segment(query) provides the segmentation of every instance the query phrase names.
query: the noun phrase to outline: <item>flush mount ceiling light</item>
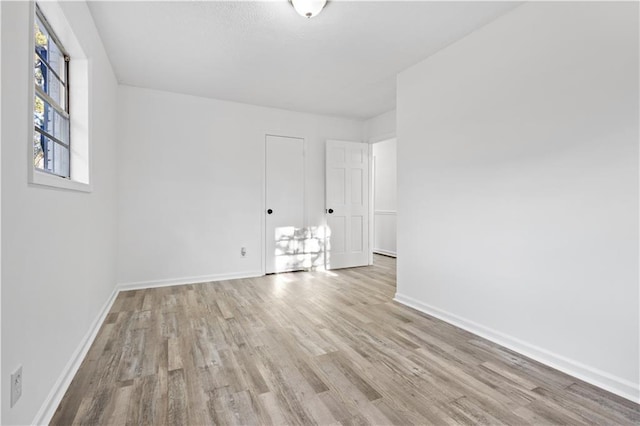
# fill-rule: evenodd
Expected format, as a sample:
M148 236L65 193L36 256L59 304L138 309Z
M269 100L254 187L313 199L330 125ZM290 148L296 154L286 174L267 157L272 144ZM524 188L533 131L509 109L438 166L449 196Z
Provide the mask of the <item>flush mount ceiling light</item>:
M304 17L309 18L313 17L319 14L327 4L327 0L290 0L290 2L298 14Z

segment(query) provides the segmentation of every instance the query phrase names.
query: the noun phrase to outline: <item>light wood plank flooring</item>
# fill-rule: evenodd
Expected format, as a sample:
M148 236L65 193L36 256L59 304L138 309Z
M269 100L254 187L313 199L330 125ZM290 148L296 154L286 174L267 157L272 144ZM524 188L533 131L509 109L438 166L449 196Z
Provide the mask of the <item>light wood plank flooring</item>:
M395 291L395 259L376 255L374 266L336 271L288 273L257 278L125 292L119 295L94 343L53 418L53 425L85 424L184 425L226 424L348 424L511 424L639 424L639 406L566 375L464 331L391 301Z

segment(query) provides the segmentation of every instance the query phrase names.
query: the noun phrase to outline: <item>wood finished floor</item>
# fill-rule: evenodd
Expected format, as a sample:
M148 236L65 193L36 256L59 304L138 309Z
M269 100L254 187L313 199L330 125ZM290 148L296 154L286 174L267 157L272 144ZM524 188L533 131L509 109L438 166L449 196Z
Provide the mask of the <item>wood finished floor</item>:
M290 273L257 278L125 292L120 294L53 418L52 425L86 424L183 425L227 424L345 424L435 424L640 424L639 406L566 375L457 328L392 301L395 290L395 259L376 255L374 266L329 272Z

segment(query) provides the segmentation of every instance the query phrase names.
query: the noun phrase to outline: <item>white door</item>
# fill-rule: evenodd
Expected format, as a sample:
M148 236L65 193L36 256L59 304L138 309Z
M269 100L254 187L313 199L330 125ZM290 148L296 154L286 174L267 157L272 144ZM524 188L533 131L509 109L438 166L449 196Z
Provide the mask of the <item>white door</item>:
M271 273L298 270L303 268L299 258L299 253L303 251L302 242L300 236L303 232L304 218L304 139L296 138L266 135L266 169L265 248L265 273Z
M326 145L326 205L327 241L326 268L333 269L368 265L369 260L368 221L369 216L368 205L369 194L368 159L369 146L365 143L327 140Z

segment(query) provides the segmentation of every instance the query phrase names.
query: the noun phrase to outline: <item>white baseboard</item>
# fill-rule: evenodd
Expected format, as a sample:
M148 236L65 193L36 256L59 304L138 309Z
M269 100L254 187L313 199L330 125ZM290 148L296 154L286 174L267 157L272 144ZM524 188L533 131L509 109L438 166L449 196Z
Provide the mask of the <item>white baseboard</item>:
M32 424L39 425L47 425L51 420L55 412L94 341L119 292L115 288L91 325L88 331L73 354L36 415Z
M227 280L250 278L265 275L260 271L247 271L235 273L188 277L168 279L123 283L119 283L116 288L120 291L136 290L141 289L162 287L193 284Z
M529 343L484 326L472 321L431 306L411 297L396 293L394 300L400 303L432 316L498 344L565 373L634 402L640 403L640 385L576 361Z
M375 253L379 254L396 258L397 256L396 252L394 252L383 249L374 248L372 251Z

